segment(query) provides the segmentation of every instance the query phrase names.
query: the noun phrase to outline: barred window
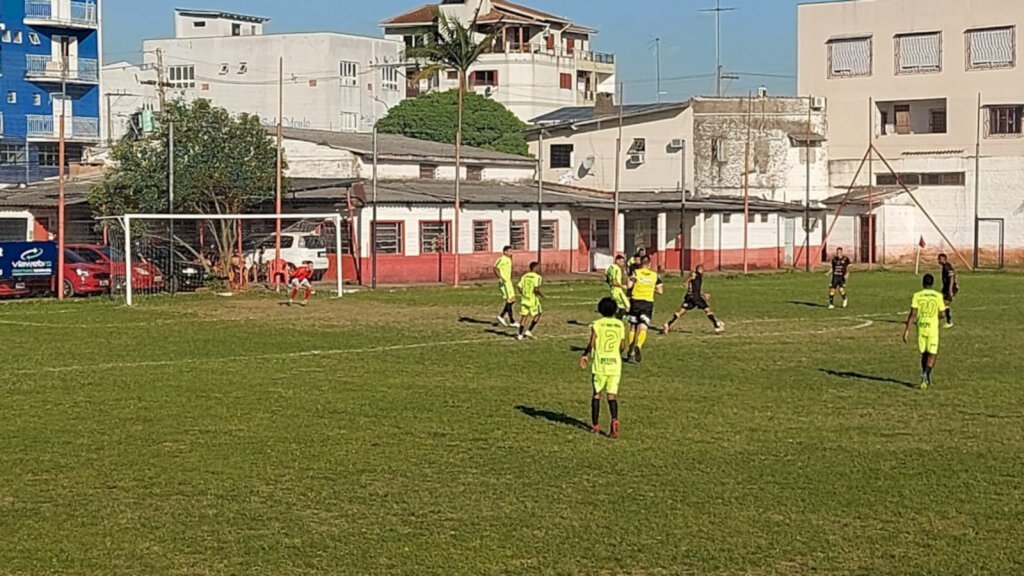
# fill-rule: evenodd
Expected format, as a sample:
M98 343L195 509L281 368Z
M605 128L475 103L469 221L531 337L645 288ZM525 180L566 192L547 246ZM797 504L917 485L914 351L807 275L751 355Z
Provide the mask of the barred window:
M1022 134L1022 120L1024 120L1024 106L1018 105L1010 106L992 106L988 108L988 135L1005 136L1014 135L1018 136Z
M427 254L446 253L450 252L450 222L421 222L420 227L420 236L421 240L420 249L421 254Z
M344 87L354 87L358 86L358 62L342 61L340 64L340 73L341 85Z
M191 89L195 88L195 67L191 65L168 66L168 76L171 87L177 89Z
M21 165L26 163L26 151L24 146L20 145L0 145L0 165Z
M895 39L896 44L897 74L909 74L941 71L942 67L941 32L898 35Z
M528 249L528 222L524 220L512 221L510 229L510 245L512 246L513 250L524 251Z
M374 224L373 233L373 238L376 248L378 254L403 254L403 227L401 222L379 222Z
M553 220L546 220L542 222L540 231L541 233L541 248L546 249L558 249L557 240L557 221Z
M867 36L862 38L835 39L828 42L829 68L829 77L834 78L871 76L872 70L872 38Z
M474 229L474 252L480 252L487 253L492 252L492 222L488 221L474 221L473 225Z
M400 76L398 68L394 66L385 66L381 68L382 85L382 89L386 91L399 91L399 80Z

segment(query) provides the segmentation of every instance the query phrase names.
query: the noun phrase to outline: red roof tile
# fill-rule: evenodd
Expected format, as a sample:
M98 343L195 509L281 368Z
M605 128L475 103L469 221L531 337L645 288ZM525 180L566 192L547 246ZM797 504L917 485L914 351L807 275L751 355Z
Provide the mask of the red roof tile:
M434 22L436 15L437 5L433 4L426 4L415 9L384 21L383 25L401 25L430 24Z

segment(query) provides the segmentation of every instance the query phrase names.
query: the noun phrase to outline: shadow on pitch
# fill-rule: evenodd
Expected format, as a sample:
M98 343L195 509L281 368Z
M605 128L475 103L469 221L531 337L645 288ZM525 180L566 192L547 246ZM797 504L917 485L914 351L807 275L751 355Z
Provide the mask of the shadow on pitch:
M572 320L568 320L566 325L581 327L589 327L590 325L579 321L574 319Z
M819 303L814 302L802 301L788 301L787 303L792 305L799 306L814 308L827 308L827 306Z
M482 325L491 326L495 326L497 325L494 321L482 320L470 317L464 317L460 317L458 321L461 323L468 324Z
M523 405L518 405L515 410L529 417L582 430L589 433L591 428L587 423L574 417L568 415L562 412L558 412L530 407Z
M826 369L819 369L820 372L833 377L845 379L861 380L880 383L894 384L910 388L914 385L909 382L890 378L868 375L855 372L843 371L838 371Z
M494 329L488 329L483 332L493 335L507 338L511 338L513 339L517 337L517 333L504 332L500 330Z

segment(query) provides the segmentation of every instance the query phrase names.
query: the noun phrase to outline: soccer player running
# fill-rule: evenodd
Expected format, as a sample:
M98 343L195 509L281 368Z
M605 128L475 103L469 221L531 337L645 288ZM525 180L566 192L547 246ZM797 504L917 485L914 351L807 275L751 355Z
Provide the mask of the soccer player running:
M542 278L538 271L540 266L539 262L532 262L529 267L529 272L521 278L518 287L521 294L520 307L521 317L517 339L533 338L533 332L541 319L542 311L541 301L545 298L540 288L542 283Z
M951 313L951 307L955 297L959 293L958 276L947 255L943 253L938 256L938 262L941 267L942 293L946 307L945 312L945 324L946 328L953 328L953 323Z
M911 308L906 321L903 336L904 343L909 343L909 336L911 324L916 322L919 349L922 355L921 359L922 379L918 389L925 390L932 384L932 372L936 363L939 346L939 324L940 316L946 309L942 294L934 290L935 276L926 273L923 278L923 290L914 294Z
M835 309L835 297L837 289L843 300L843 308L848 307L848 299L846 286L849 276L851 262L849 258L844 255L842 248L837 248L835 255L831 262L831 282L829 292L829 310Z
M620 431L618 416L618 391L621 379L622 365L621 354L625 345L625 325L615 317L619 307L611 297L601 299L597 309L602 317L591 324L590 340L580 360L581 369L591 368L592 387L593 395L591 401L592 431L600 434L600 417L602 393L606 394L611 416L611 438L618 438Z
M310 298L312 288L311 281L314 270L314 264L310 261L305 261L302 266L297 268L291 273L290 282L292 288L289 299L289 305L294 305L296 297L300 288L304 289L304 298L300 305L306 306Z
M624 277L625 257L621 255L617 255L614 262L606 271L606 281L610 290L610 296L617 306L617 317L621 319L629 312L630 308L629 300L626 291L626 286L624 282Z
M645 255L641 260L640 267L636 270L632 279L632 293L630 305L630 322L631 326L628 339L629 346L625 360L635 358L637 363L642 362L642 350L647 340L648 330L653 318L655 294L662 294L664 289L663 281L655 271L651 269L651 257Z
M502 252L502 256L498 258L493 268L495 276L499 281L499 287L504 303L504 308L497 317L498 322L503 326L519 327L519 325L515 320L513 308L516 302L516 291L512 281L513 262L512 259L512 246L505 246Z
M703 265L697 265L686 282L686 293L682 305L674 314L673 318L662 327L662 333L668 336L673 325L685 315L690 310L696 309L703 310L717 333L723 333L725 328L724 323L718 321L713 311L709 306L710 294L703 293L703 277L704 269Z

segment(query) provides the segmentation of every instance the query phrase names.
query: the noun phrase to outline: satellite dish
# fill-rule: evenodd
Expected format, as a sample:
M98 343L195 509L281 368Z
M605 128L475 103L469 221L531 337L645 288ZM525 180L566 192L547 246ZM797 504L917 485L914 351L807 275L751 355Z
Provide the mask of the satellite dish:
M595 166L596 162L596 158L592 155L586 158L583 163L583 170L589 172Z

